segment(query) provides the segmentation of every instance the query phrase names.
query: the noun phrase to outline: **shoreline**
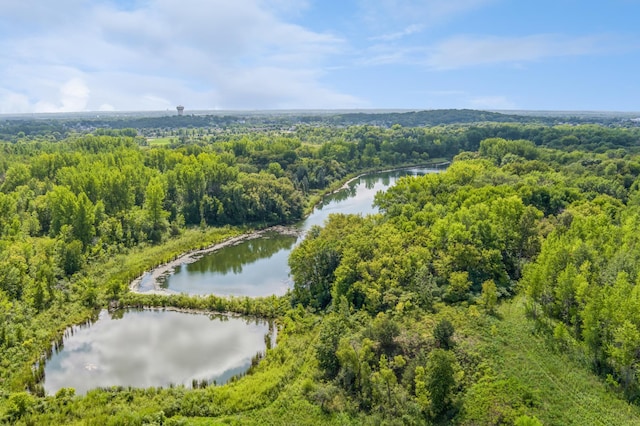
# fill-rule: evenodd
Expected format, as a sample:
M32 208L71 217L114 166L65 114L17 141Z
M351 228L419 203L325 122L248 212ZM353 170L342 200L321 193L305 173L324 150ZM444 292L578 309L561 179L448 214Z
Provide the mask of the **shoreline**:
M429 163L424 165L414 165L406 166L395 168L379 170L374 170L362 173L358 175L347 180L343 185L336 189L327 193L322 195L322 199L326 196L331 195L343 190L348 189L350 183L364 176L375 173L383 173L390 172L394 171L407 170L415 168L431 168L434 170L439 170ZM320 203L321 201L316 204L316 205Z
M295 228L295 225L275 225L264 229L252 231L235 237L230 238L214 245L201 249L188 251L171 261L157 266L148 271L146 270L139 276L132 280L129 285L129 290L134 293L149 295L175 295L180 293L169 289L161 287L158 281L162 277L170 274L174 271L176 267L196 262L203 256L221 249L238 244L242 242L258 238L268 232L277 232L284 235L301 236L306 232ZM349 184L362 177L370 174L412 169L413 168L431 168L437 170L432 164L425 164L423 165L412 165L381 170L372 170L361 173L356 176L349 179L338 188L323 194L320 199L314 206L309 214L305 215L301 220L304 221L323 200L326 197L348 188ZM151 274L149 278L152 282L153 288L146 291L140 291L140 285L147 274Z
M175 259L169 262L156 266L150 270L146 270L139 276L130 282L129 289L132 293L143 294L175 295L180 293L168 289L162 288L158 281L162 277L172 273L176 267L196 262L197 260L206 255L227 247L235 245L242 242L258 238L264 234L270 232L276 232L284 235L299 236L302 232L292 226L275 225L267 228L250 232L233 237L203 249L193 250L186 252ZM146 291L140 291L140 285L142 280L149 275L153 285L153 289Z

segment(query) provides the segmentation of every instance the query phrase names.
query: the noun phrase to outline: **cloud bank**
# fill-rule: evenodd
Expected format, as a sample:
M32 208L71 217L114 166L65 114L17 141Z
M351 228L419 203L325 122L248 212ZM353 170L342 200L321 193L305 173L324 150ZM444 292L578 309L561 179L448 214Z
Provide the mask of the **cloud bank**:
M53 112L95 110L162 110L183 103L191 109L329 108L363 106L363 100L334 90L323 82L322 66L333 56L340 55L346 42L333 34L312 31L285 21L281 16L285 10L294 13L300 4L282 0L237 0L233 2L204 0L129 2L125 5L109 2L91 2L87 0L66 0L45 3L27 0L9 6L3 12L0 47L4 53L0 63L0 112Z

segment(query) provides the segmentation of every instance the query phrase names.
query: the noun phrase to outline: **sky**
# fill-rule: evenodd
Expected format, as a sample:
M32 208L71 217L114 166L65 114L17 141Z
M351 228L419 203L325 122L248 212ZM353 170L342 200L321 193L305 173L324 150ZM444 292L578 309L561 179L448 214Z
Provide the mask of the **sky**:
M340 109L423 109L462 108L504 110L640 111L640 0L376 0L0 0L0 113L103 111L174 111L179 103L189 110Z

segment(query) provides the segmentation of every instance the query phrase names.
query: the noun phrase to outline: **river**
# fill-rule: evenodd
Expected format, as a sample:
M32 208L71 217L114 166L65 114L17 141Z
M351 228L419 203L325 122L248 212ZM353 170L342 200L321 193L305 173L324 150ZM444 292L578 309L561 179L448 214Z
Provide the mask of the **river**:
M76 326L66 332L63 349L55 353L45 365L44 389L49 394L53 394L63 387L74 387L79 395L97 387L124 386L141 387L177 385L190 385L192 380L223 383L234 375L246 372L257 352L265 352L269 328L267 322L240 318L170 311L148 310L138 311L132 310L112 316L104 310L97 321L87 326ZM282 295L292 287L287 260L291 251L302 239L305 231L314 225L322 225L331 213L367 214L378 212L373 203L375 194L386 189L403 176L438 172L433 169L416 168L369 174L352 180L341 190L327 196L306 219L295 225L295 232L265 232L253 234L253 238L245 239L240 238L190 263L177 263L161 283L171 291L195 294L241 295L252 296ZM139 281L139 292L156 289L154 274L148 273Z
M302 240L305 231L314 225L322 225L331 213L356 214L364 215L377 212L377 208L373 206L374 197L377 192L385 190L392 185L401 177L437 172L435 169L419 168L412 168L368 174L352 180L340 190L326 196L306 219L294 226L299 231L297 237L289 233L271 232L262 233L259 237L241 241L204 255L194 262L187 262L177 265L159 280L159 286L172 292L203 295L208 294L258 297L273 295L282 296L293 286L289 276L288 259L291 250ZM156 288L150 273L142 278L139 290L143 292Z

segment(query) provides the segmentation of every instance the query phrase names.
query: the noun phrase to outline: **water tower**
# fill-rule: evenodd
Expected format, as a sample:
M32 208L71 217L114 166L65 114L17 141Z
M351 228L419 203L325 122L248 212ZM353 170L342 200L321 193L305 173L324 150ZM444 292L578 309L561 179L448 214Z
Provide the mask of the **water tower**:
M184 107L185 106L180 105L179 104L176 108L178 112L178 116L182 116L183 115Z

